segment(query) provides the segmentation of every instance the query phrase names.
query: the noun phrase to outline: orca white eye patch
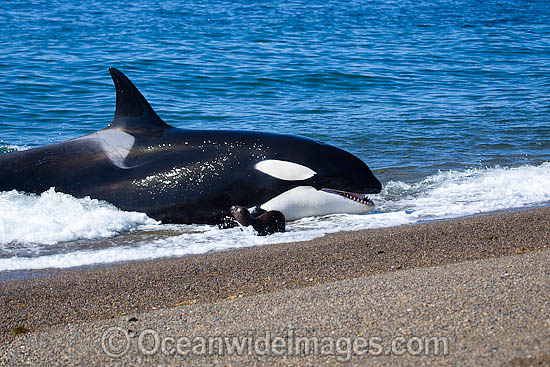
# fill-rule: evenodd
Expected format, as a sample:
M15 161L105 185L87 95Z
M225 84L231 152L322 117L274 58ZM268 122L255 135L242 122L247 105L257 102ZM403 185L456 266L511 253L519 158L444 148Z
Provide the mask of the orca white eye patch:
M300 181L308 179L314 176L316 172L305 166L292 162L281 160L266 160L259 162L255 165L255 169L261 172L281 180L292 181Z

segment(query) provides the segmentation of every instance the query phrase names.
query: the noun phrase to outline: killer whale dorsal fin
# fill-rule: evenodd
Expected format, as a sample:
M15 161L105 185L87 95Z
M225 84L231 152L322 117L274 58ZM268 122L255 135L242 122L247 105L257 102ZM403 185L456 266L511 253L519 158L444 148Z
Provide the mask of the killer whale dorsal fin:
M111 66L109 70L115 86L116 92L116 108L114 118L108 127L120 129L124 131L131 131L135 132L157 130L171 127L162 120L151 107L149 103L141 93L129 79L122 73L122 72Z

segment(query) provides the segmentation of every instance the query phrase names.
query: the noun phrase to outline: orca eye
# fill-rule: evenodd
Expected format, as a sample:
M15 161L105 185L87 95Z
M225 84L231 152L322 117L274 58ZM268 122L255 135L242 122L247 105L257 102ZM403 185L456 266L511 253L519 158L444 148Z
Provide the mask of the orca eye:
M302 181L311 178L317 173L308 167L292 162L280 160L266 160L259 162L255 165L255 169L261 172L281 180L292 181Z

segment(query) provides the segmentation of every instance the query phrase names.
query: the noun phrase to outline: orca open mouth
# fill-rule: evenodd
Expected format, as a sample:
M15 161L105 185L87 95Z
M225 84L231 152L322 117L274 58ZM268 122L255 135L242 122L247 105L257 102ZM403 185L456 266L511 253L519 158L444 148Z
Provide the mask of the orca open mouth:
M366 206L370 206L374 207L375 206L373 202L368 198L366 194L363 194L338 190L330 189L322 189L319 191L322 191L327 193L334 194L353 201Z

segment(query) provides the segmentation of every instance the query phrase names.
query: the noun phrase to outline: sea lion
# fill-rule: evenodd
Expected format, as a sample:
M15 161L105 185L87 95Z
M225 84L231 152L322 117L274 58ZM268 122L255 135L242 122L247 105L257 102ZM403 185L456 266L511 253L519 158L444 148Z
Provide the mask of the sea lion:
M255 218L250 213L248 209L242 206L231 206L230 212L237 222L243 226L252 226L257 231L258 235L263 236L279 232L285 232L285 216L279 211L274 210L268 211Z

